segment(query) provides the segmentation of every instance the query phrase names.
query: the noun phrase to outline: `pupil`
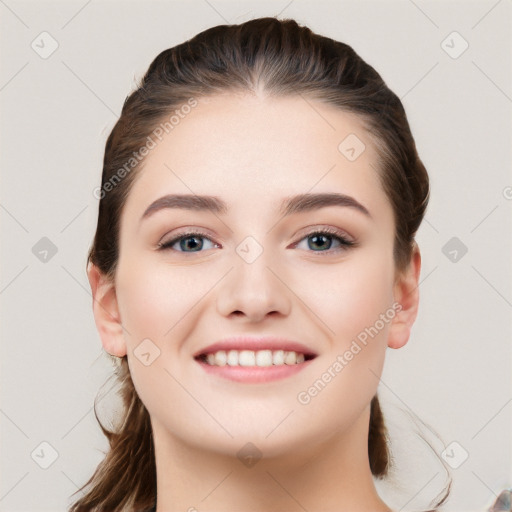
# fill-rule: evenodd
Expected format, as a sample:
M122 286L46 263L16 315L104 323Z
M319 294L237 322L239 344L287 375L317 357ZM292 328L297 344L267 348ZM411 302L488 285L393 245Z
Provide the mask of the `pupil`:
M202 243L201 242L197 242L199 239L199 237L188 237L187 238L182 240L180 245L182 249L186 249L188 248L193 250L197 248L197 247L201 248L202 247ZM193 240L192 244L188 243L187 242L191 240Z
M330 238L324 235L315 235L311 237L311 240L313 244L317 244L320 243L320 246L322 245L322 243L318 241L322 239L324 240L328 240L326 239ZM310 242L310 248L312 248ZM328 248L331 246L328 243L329 247L326 248Z

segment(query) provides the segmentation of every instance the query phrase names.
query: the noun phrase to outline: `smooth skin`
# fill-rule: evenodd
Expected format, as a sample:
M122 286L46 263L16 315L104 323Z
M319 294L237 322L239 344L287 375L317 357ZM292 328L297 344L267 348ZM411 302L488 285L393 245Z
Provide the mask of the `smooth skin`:
M387 347L398 349L407 343L417 312L421 257L416 245L408 269L398 274L393 258L394 222L392 207L379 182L376 148L358 116L301 96L273 98L260 91L254 95L230 93L198 99L199 104L148 154L122 211L119 260L114 283L107 280L92 263L88 269L96 324L105 350L112 355L127 356L134 385L151 418L156 452L157 482L157 512L181 511L252 512L311 511L390 512L390 508L378 497L370 471L367 448L370 402L377 390ZM192 355L217 340L233 335L282 336L305 344L319 355L307 368L289 378L263 384L238 383L207 374ZM373 324L397 302L403 309L306 405L296 399L301 391L308 390L365 329ZM369 216L350 206L328 206L283 217L279 212L281 201L296 194L324 192L349 195L367 208ZM165 194L213 195L228 204L226 213L169 208L157 211L141 220L148 205ZM355 134L367 147L355 161L348 160L337 147L349 134ZM149 339L161 354L147 367L133 353L144 339ZM264 251L251 264L242 258L236 248L251 236ZM250 441L263 456L252 468L242 463L236 453ZM346 247L333 234L319 239L313 235L324 228L334 229L356 245ZM158 247L189 231L201 230L205 237L181 239L165 250Z

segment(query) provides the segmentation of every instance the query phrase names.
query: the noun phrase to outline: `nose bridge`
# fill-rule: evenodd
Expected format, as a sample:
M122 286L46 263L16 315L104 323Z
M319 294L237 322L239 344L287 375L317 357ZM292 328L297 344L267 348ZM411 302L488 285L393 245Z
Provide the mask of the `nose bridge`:
M233 269L229 274L220 291L217 301L219 313L226 316L235 312L242 313L253 320L263 319L269 312L278 312L282 314L288 314L290 305L290 298L284 285L273 273L278 273L279 264L272 249L266 248L253 237L249 236L237 245L233 258Z

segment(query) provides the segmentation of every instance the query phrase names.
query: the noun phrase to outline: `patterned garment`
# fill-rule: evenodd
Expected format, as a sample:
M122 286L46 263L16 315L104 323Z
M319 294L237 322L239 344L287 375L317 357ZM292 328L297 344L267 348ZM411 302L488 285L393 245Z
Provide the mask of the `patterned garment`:
M505 489L498 497L496 501L493 505L489 510L489 512L508 512L512 511L512 489Z

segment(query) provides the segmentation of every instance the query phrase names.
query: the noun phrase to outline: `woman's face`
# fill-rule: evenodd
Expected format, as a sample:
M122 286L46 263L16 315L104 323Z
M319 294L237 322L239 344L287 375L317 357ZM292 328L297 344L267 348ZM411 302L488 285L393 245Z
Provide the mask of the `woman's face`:
M127 353L130 370L138 394L148 410L155 429L191 446L232 455L249 441L267 456L275 455L346 433L359 424L378 385L387 346L399 317L393 255L394 224L392 208L378 180L376 152L359 118L315 100L297 97L276 98L233 94L204 98L159 141L156 136L122 212L115 289L118 313L125 331L115 344L103 343L119 355ZM194 357L212 344L237 336L284 339L304 346L317 357L294 366L283 365L273 379L255 382L249 378L267 379L276 366L253 371L244 366L211 366ZM338 194L338 202L304 201L303 195ZM193 203L173 199L150 208L154 202L167 195L186 195ZM198 201L202 196L214 196L214 201ZM246 341L239 341L239 351L247 347ZM220 207L214 210L206 208L211 203Z

